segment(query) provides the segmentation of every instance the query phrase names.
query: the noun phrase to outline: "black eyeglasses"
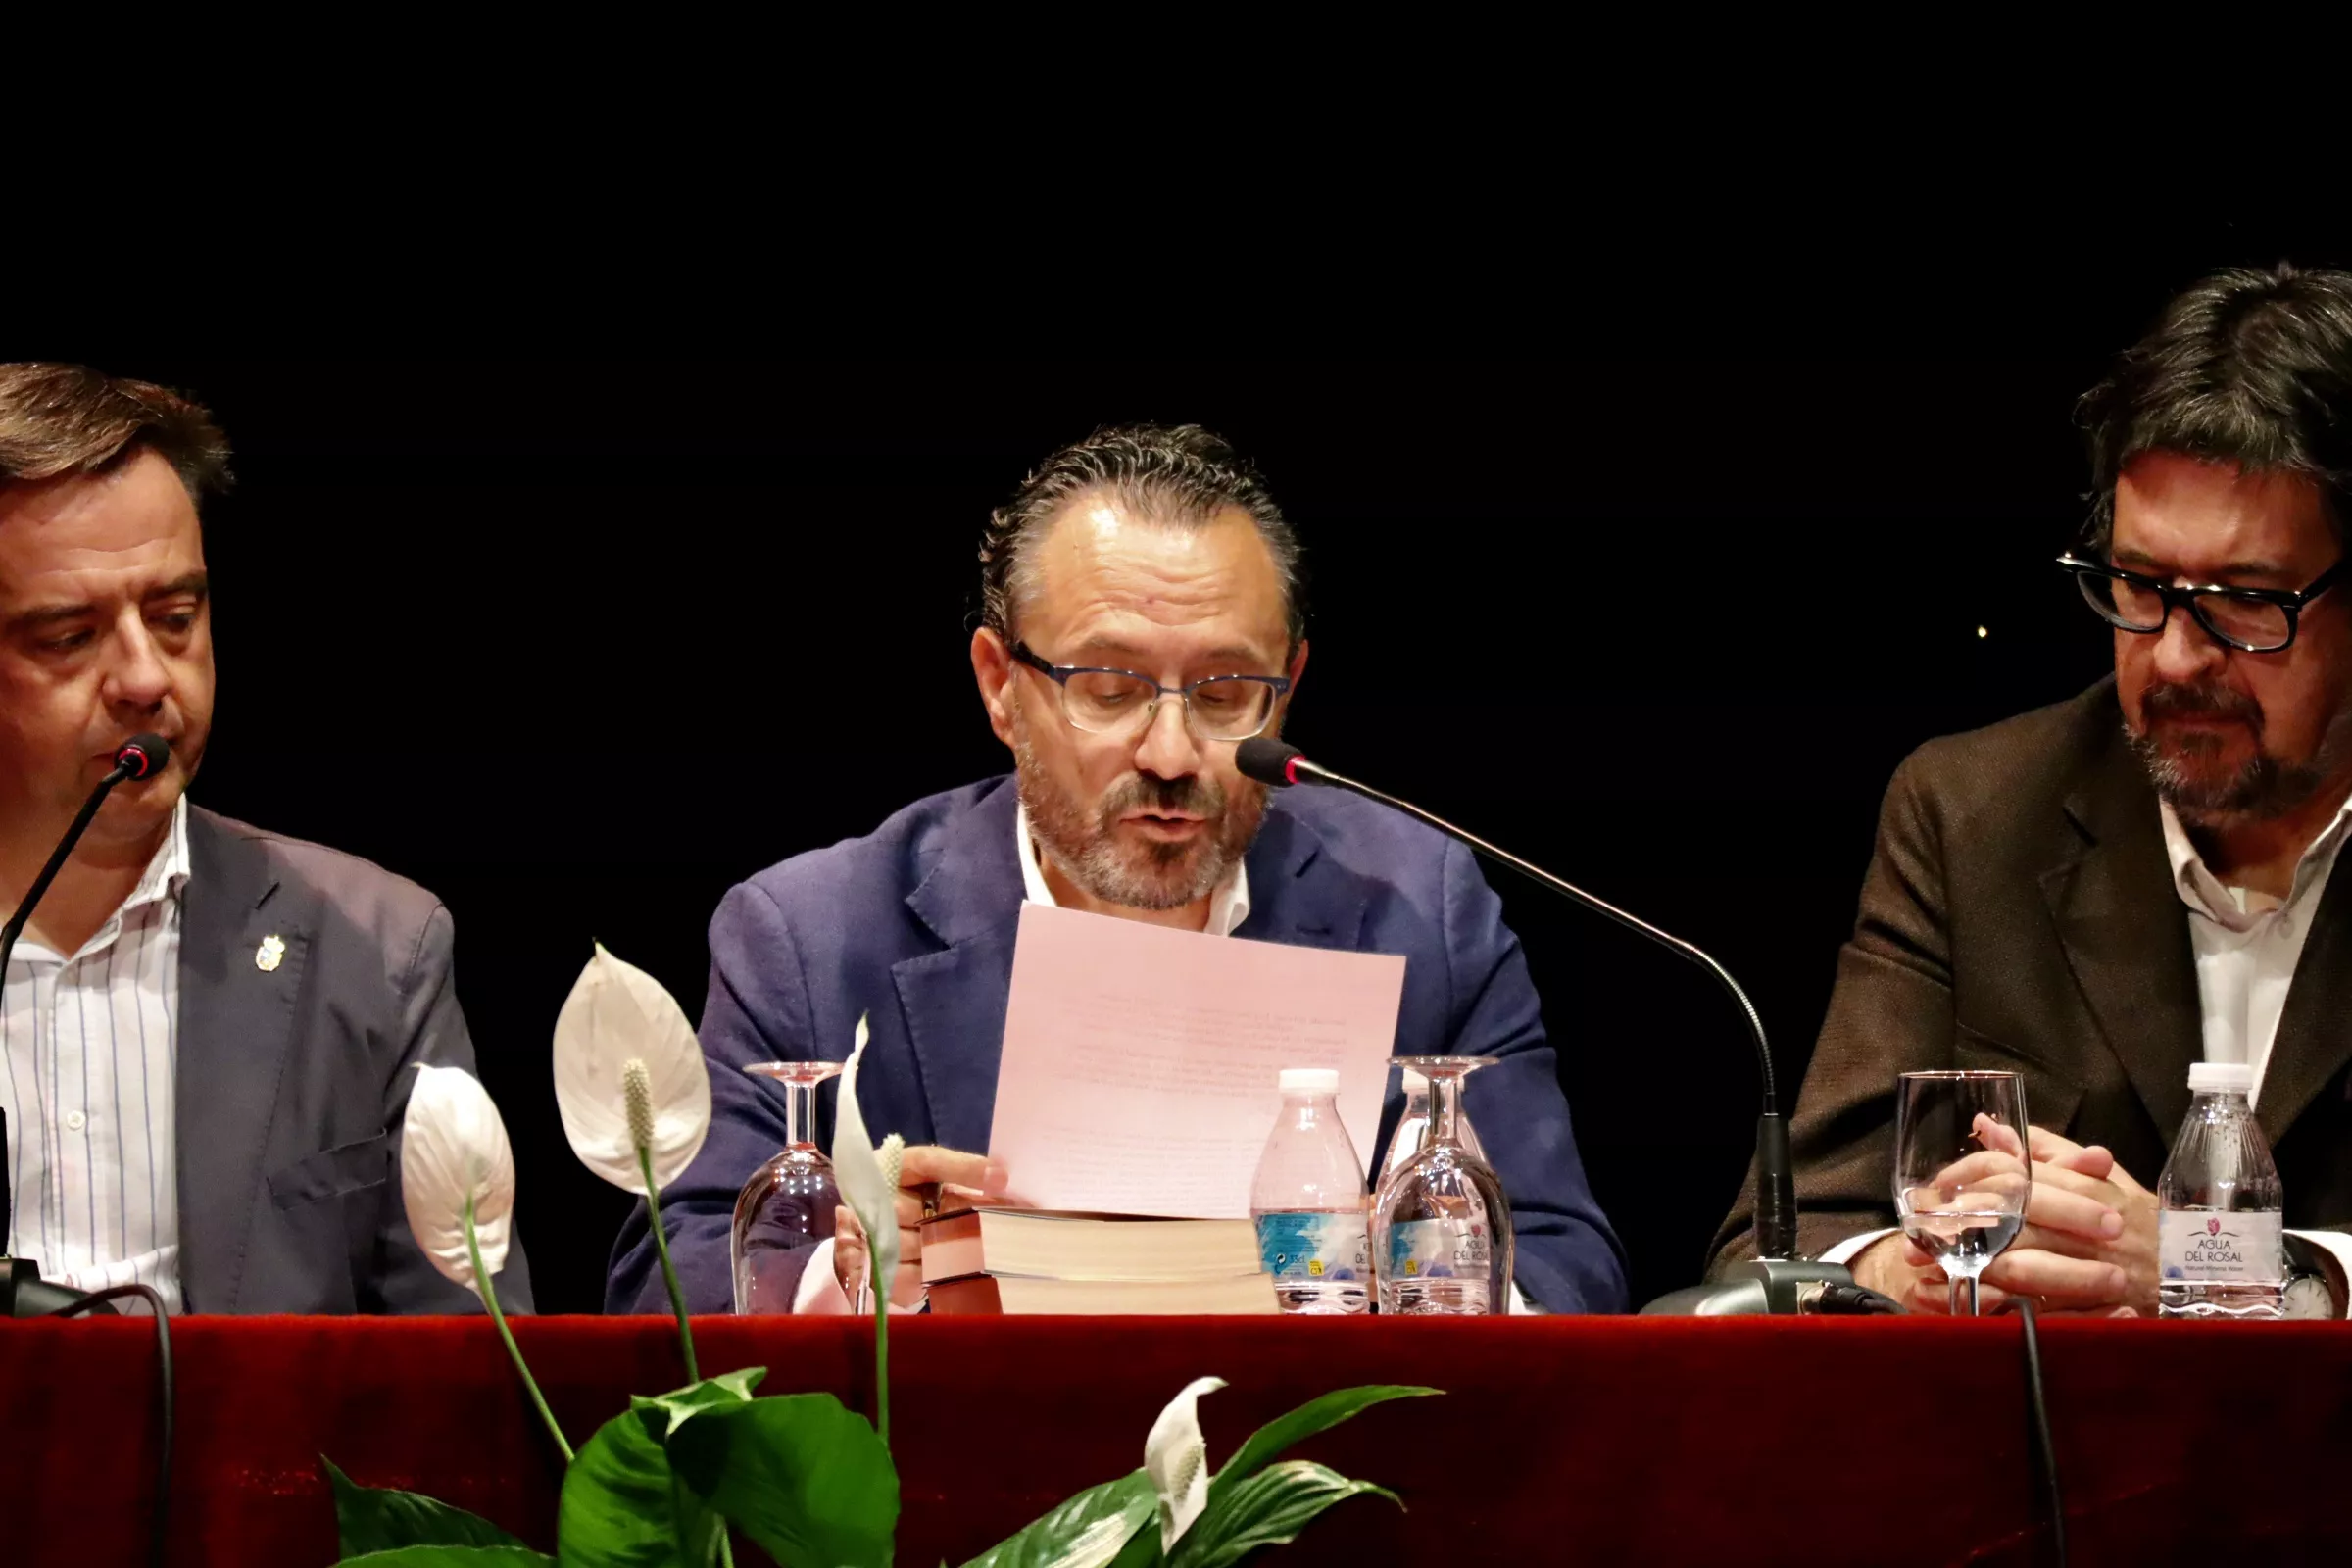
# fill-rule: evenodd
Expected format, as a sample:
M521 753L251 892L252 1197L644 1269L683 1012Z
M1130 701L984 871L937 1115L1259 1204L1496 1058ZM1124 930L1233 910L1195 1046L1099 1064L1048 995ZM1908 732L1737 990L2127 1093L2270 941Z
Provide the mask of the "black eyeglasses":
M2210 635L2227 646L2251 653L2278 652L2293 643L2302 608L2334 585L2348 564L2343 559L2300 590L2278 590L2212 585L2185 587L2068 554L2056 563L2074 576L2086 603L2107 622L2123 630L2146 634L2161 632L2174 608L2183 609Z
M1197 738L1206 741L1239 741L1260 734L1271 720L1278 698L1290 691L1291 681L1281 676L1228 675L1212 677L1170 688L1135 672L1107 667L1056 665L1039 657L1023 642L1014 642L1010 651L1014 659L1057 683L1065 720L1085 733L1111 735L1142 733L1163 698L1175 697L1183 704L1188 726Z

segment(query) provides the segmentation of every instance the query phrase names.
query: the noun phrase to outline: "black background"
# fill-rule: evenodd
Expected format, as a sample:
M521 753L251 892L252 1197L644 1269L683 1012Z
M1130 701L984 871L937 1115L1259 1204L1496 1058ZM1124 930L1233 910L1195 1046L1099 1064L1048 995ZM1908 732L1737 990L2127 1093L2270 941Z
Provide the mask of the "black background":
M1552 276L1525 330L1461 333L1443 357L803 362L757 349L700 361L196 361L92 356L208 401L237 446L238 488L207 512L220 688L215 739L195 797L218 810L362 854L437 891L457 916L459 991L520 1168L519 1213L545 1310L593 1311L625 1199L571 1160L555 1112L547 1054L554 1014L595 939L651 971L699 1014L709 915L728 885L786 856L867 830L910 799L1004 769L965 667L980 520L1040 455L1104 421L1203 421L1256 457L1309 548L1312 661L1289 732L1322 760L1422 802L1715 951L1754 995L1793 1085L1823 1012L1888 773L1922 740L2069 696L2105 668L2105 636L2048 563L2080 522L2085 478L2071 404L2171 292L2219 263L2323 259L2309 235L2217 219L2158 242L2104 232L1987 259L1912 248L1898 267L1858 250L1744 269L1702 255L1664 272L1619 257ZM1530 954L1592 1185L1631 1251L1637 1299L1690 1281L1745 1167L1755 1074L1731 1004L1683 963L1498 873L1494 879ZM1151 330L1083 337L1107 352L1208 350L1172 302Z

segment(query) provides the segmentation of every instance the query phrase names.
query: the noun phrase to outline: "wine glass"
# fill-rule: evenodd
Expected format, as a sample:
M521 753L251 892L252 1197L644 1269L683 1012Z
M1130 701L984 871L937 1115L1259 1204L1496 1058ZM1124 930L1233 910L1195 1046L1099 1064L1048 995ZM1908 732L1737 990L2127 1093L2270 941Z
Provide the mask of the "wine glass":
M842 1072L844 1063L828 1061L772 1061L745 1065L744 1072L782 1083L787 1095L788 1146L752 1175L740 1193L733 1216L731 1243L734 1311L739 1314L790 1314L802 1267L791 1258L796 1251L804 1263L813 1246L833 1237L841 1199L831 1164L814 1142L814 1099L817 1086Z
M1431 1121L1431 1097L1427 1078L1416 1070L1406 1069L1399 1072L1404 1104L1374 1184L1375 1200L1385 1191L1392 1177L1422 1151ZM1483 1160L1487 1158L1477 1133L1464 1108L1458 1110L1456 1119L1460 1141L1469 1153Z
M1465 1147L1460 1102L1463 1082L1471 1072L1492 1064L1492 1057L1393 1057L1396 1065L1427 1078L1430 1097L1429 1120L1418 1152L1385 1179L1375 1206L1373 1248L1382 1313L1470 1315L1507 1312L1516 1250L1507 1198L1492 1166Z
M1950 1312L1958 1317L1965 1283L1969 1316L1979 1315L1979 1275L2022 1230L2032 1183L2024 1085L2018 1073L1995 1071L1933 1071L1902 1074L1898 1077L1894 1196L1905 1236L1938 1262L1950 1278Z

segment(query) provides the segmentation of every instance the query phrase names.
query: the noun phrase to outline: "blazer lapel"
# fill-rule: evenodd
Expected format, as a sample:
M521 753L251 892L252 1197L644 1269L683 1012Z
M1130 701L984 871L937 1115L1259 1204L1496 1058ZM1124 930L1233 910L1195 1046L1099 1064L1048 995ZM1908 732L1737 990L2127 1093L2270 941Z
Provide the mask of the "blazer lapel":
M2119 737L2096 761L2065 808L2080 833L2069 854L2039 879L2069 964L2097 1024L2162 1137L2178 1126L2187 1107L2186 1069L2202 1055L2201 1010L2185 910L2174 887L2154 792Z
M1288 803L1279 798L1270 803L1259 834L1247 856L1251 905L1250 914L1234 934L1244 938L1332 949L1356 949L1370 909L1370 889L1326 855L1314 829L1288 808Z
M944 950L902 960L891 967L935 1139L949 1148L984 1152L988 1143L1008 996L1013 945L1024 892L1014 840L1018 797L1008 779L949 825L938 860L906 902L910 911L945 945Z
M2258 1119L2274 1148L2352 1056L2352 891L2347 891L2348 869L2340 864L2331 872L2295 968L2262 1078L2257 1108Z
M262 1194L263 1163L310 946L307 918L278 896L278 881L259 844L221 829L211 814L193 807L188 813L190 875L183 895L177 1004L177 1057L174 1078L181 1277L188 1311L234 1312L240 1299L245 1255Z

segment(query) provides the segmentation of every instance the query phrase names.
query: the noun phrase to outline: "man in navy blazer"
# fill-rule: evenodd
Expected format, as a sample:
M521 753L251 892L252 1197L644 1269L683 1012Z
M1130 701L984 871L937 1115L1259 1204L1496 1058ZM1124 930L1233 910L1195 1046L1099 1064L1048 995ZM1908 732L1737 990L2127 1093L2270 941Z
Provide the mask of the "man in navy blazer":
M693 1310L731 1308L730 1219L742 1184L788 1141L782 1092L741 1069L767 1059L845 1059L861 1013L872 1031L859 1085L866 1124L908 1141L906 1181L993 1185L987 1147L1020 905L1028 899L1222 935L1406 956L1396 1053L1477 1055L1496 1062L1470 1080L1466 1106L1512 1200L1518 1295L1543 1311L1622 1311L1628 1297L1622 1250L1588 1189L1524 955L1468 851L1381 806L1334 793L1272 798L1233 767L1237 740L1277 729L1307 657L1296 597L1298 545L1253 469L1204 430L1144 426L1101 432L1051 457L993 517L983 545L983 623L972 639L973 669L994 729L1015 754L1016 773L915 802L868 836L793 858L730 891L710 924L712 970L700 1034L710 1071L714 1122L704 1150L662 1200L671 1251ZM640 1204L615 1244L607 1309L661 1312L668 1305ZM863 1259L846 1209L843 1235L808 1251L794 1308L839 1311ZM904 1256L893 1304L920 1299L918 1199L901 1194ZM1382 1145L1402 1107L1394 1086L1384 1111Z

